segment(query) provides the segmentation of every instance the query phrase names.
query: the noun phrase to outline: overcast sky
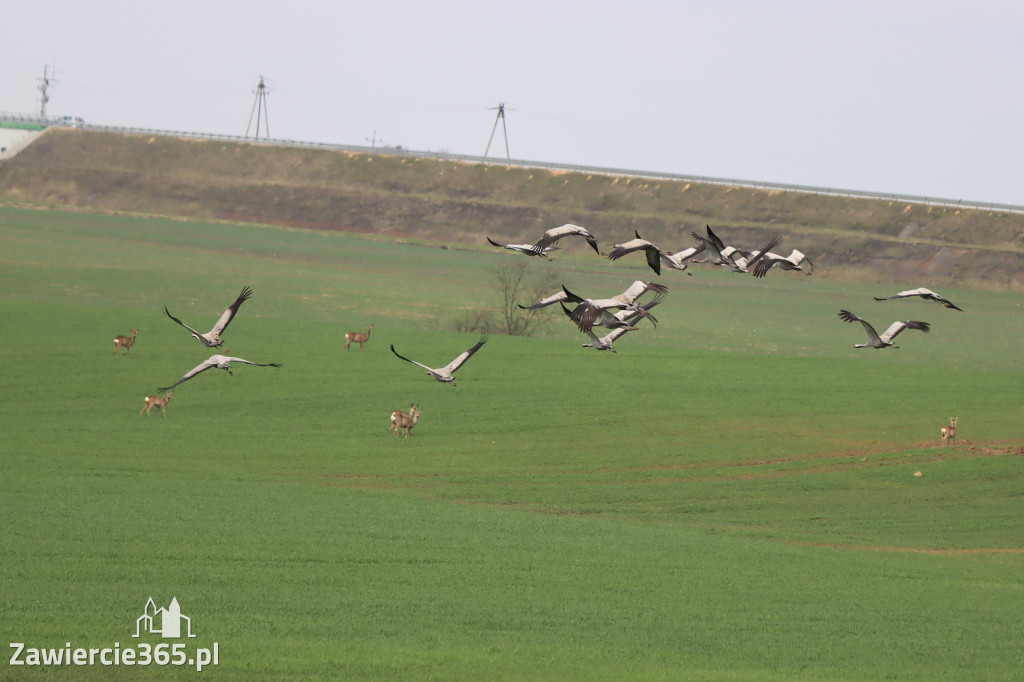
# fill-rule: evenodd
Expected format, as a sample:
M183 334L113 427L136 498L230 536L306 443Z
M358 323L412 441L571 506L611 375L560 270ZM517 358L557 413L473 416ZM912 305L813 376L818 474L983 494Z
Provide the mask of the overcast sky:
M56 66L47 115L76 115L100 125L245 135L261 75L266 81L269 136L282 139L354 145L378 144L483 156L501 101L505 104L509 151L517 159L667 172L1024 205L1024 4L1017 0L805 2L794 1L546 0L464 0L342 2L55 0L7 3L0 49L0 111L38 113L44 65ZM504 157L505 139L499 124L488 155Z

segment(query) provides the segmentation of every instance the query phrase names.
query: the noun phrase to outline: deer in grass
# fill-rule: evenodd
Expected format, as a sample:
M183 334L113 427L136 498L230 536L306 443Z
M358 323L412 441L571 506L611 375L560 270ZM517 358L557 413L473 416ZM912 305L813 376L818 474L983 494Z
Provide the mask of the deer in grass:
M955 445L958 417L950 417L950 425L941 427L941 439L943 446L947 446L951 441Z
M391 429L397 438L400 430L404 430L405 438L408 438L410 431L416 424L421 414L418 404L412 404L410 411L408 413L401 411L394 411L391 416Z
M116 336L114 339L115 348L114 353L115 357L122 346L126 349L126 355L130 354L130 348L135 342L138 330L132 328L130 337L121 335Z
M352 342L358 342L362 351L364 349L364 345L369 339L372 327L371 323L367 328L366 332L349 332L345 334L346 342L344 348L347 350Z
M418 407L418 404L412 403L409 413L398 410L394 411L391 416L390 432L396 432L397 427L403 418L408 417L415 412Z
M166 418L166 407L174 391L168 391L164 397L152 396L146 396L144 405L140 412L140 417L144 410L149 417L151 408L155 407L159 408L163 413L164 418Z

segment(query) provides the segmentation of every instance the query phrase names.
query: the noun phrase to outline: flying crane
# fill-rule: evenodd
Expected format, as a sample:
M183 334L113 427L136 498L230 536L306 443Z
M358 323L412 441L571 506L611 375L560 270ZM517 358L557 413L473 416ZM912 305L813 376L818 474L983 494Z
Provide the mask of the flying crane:
M239 308L252 294L251 288L246 286L237 298L222 314L211 330L205 334L201 333L185 324L179 319L173 316L165 306L165 313L170 319L191 332L191 336L195 338L205 346L221 348L223 343L221 336L236 314Z
M877 349L889 347L900 348L892 343L893 339L905 329L913 329L922 331L926 333L930 331L930 325L925 322L911 320L907 321L895 321L880 337L869 323L851 312L846 310L841 310L838 315L844 321L851 323L855 321L861 322L868 335L868 343L854 344L855 348L871 347Z
M227 371L229 375L233 375L231 368L230 363L237 362L257 366L281 367L281 363L265 363L267 364L253 362L240 358L215 354L202 363L191 370L184 375L176 382L170 386L157 389L163 393L168 392L182 383L211 368L218 368Z
M876 301L882 301L916 296L926 300L931 300L942 304L944 307L962 311L962 309L955 305L949 300L930 290L925 288L918 288L916 289L903 291L888 297L874 297Z
M482 347L487 340L487 334L482 334L479 341L473 346L462 353L453 360L446 366L438 368L432 368L403 356L397 352L392 344L390 348L393 354L405 361L426 369L428 374L434 377L435 380L445 383L450 383L453 387L456 386L453 373L463 366L468 359Z

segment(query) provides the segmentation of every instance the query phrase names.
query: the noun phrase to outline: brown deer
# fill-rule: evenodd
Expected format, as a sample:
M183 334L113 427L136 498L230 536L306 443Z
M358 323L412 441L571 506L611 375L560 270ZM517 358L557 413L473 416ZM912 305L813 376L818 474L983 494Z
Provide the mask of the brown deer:
M132 329L130 337L119 335L114 338L114 342L115 348L114 353L115 357L122 346L126 349L126 355L130 354L130 348L135 342L138 331L137 329Z
M391 429L397 438L400 430L404 430L405 438L408 438L410 431L416 424L421 414L418 404L413 404L409 412L397 411L393 412L391 416Z
M389 429L392 432L396 432L398 424L402 418L409 416L417 410L418 404L412 404L409 413L398 410L392 412L390 420L391 421Z
M164 397L152 396L145 396L145 404L140 411L140 417L144 410L149 417L151 408L155 407L159 408L163 413L164 418L166 418L166 407L173 394L173 391L168 391Z
M350 344L354 342L358 342L362 351L364 348L364 344L369 340L372 327L372 324L369 324L365 333L359 332L349 332L345 334L346 342L344 348L348 349Z
M958 417L950 417L950 425L941 427L941 440L944 447L947 446L951 442L955 445Z

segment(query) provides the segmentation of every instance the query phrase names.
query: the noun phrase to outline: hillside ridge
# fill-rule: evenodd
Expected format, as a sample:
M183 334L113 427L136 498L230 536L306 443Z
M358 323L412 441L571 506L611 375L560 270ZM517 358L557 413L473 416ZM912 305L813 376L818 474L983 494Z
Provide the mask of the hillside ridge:
M822 276L929 286L951 283L978 288L1024 290L1024 214L731 186L421 158L407 154L367 153L69 129L50 129L12 159L0 161L0 202L158 215L201 220L228 220L324 230L339 230L453 243L484 244L486 235L501 241L532 242L546 228L570 222L585 225L601 237L602 245L629 239L637 232L671 252L693 244L691 233L709 224L732 243L754 246L776 231L784 237L778 252L797 248L811 256Z

